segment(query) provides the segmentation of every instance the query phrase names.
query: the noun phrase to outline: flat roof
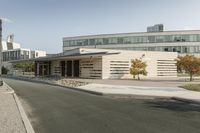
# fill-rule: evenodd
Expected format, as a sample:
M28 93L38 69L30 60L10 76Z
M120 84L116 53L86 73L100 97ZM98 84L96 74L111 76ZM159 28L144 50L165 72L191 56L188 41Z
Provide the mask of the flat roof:
M104 36L109 36L107 37L114 36L124 36L128 35L126 36L134 35L138 35L138 36L142 34L149 35L151 35L164 34L162 35L171 33L176 34L180 33L183 34L191 33L189 34L195 33L193 34L198 33L200 34L200 30L175 30L173 31L169 31L153 32L135 32L119 33L115 33L105 34L101 34L89 35L77 36L63 37L63 41L66 40L78 39L83 38L96 38Z
M1 51L3 52L16 51L22 50L31 51L30 49L22 48L17 48L15 49L10 49Z
M89 53L79 54L63 55L53 56L47 57L49 56L36 58L31 59L19 60L8 61L11 63L23 62L32 61L49 61L58 60L67 59L80 58L84 58L93 56L94 57L108 55L119 54L120 52L111 53L105 52L96 52L94 53Z

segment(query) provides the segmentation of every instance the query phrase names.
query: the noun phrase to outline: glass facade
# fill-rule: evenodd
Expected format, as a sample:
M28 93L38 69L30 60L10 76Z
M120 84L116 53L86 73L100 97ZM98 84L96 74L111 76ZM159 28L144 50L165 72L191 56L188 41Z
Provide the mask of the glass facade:
M66 47L77 46L94 45L99 45L116 44L130 44L147 43L162 43L169 42L167 43L174 42L200 42L200 34L193 34L189 35L167 35L149 36L137 36L119 37L101 38L86 39L78 40L67 40L63 42L63 46Z
M118 44L122 45L131 44L138 44L165 43L192 42L200 42L200 34L180 34L175 35L157 35L137 36L130 36L114 37L96 38L92 38L88 37L88 39L64 40L63 42L63 47L70 47L93 46L101 45ZM132 46L134 47L129 47L121 48L123 47L114 48L114 47L111 49L123 49L136 50L155 51L166 51L184 53L199 53L200 51L200 46L162 46L154 47L152 46L136 47Z
M14 51L4 51L3 54L3 61L19 60L25 59L29 59L30 55L29 57L30 53L30 52L26 50L18 50Z
M111 48L114 49L128 50L143 51L158 51L171 52L186 53L192 54L199 53L200 53L200 46L158 46L154 47L156 46L149 47L151 46L148 46L144 47L129 47Z

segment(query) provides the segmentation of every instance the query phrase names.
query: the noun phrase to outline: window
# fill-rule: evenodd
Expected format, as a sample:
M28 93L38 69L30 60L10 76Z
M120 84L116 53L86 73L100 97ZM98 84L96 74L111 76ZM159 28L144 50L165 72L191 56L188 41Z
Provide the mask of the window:
M74 40L70 40L69 42L69 46L74 46L75 42Z
M83 45L83 41L81 40L77 40L76 42L76 46L82 46Z
M117 44L117 38L109 38L109 44Z
M171 35L162 36L164 37L164 42L172 42L173 40Z
M155 36L148 36L148 42L150 43L154 43L155 41Z
M107 38L103 38L103 42L104 46L105 44L109 44L109 39Z
M182 37L180 36L173 36L173 40L174 42L178 42L182 41Z
M65 46L69 46L69 41L64 41L63 44Z
M102 45L103 43L103 39L95 39L95 44L98 45Z
M164 48L164 51L169 51L169 49L168 48Z
M188 48L185 46L183 47L182 48L183 53L188 53Z
M164 36L156 36L156 43L159 43L164 42Z
M84 45L88 45L88 39L84 39L86 40L83 40L83 43Z
M123 44L124 42L124 38L121 37L116 40L118 40L118 44Z
M89 39L89 45L95 45L95 39Z
M123 41L124 41L124 44L131 44L131 37L125 37Z

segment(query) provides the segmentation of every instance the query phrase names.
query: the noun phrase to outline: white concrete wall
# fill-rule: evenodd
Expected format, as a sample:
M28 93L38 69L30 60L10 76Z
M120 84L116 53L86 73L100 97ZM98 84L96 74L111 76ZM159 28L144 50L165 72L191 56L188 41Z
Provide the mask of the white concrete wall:
M41 57L45 57L46 55L46 51L42 51L37 50L33 51L35 52L35 58Z
M93 49L76 49L75 51L80 52L81 50L85 50L81 52L93 53L96 52L107 52L107 55L100 56L96 57L91 56L85 57L86 56L72 57L73 58L67 57L69 59L62 59L63 61L72 60L80 60L80 77L83 78L116 79L129 79L133 77L130 73L131 61L134 59L143 59L141 60L147 63L147 67L146 69L148 73L147 76L141 76L142 78L163 77L175 77L177 76L175 60L176 59L178 54L174 52L159 52L137 51L133 51L115 50ZM54 75L61 76L60 60L56 60L58 61L52 61L51 66L51 74Z
M54 76L61 76L60 65L60 61L58 60L56 61L52 61L51 64L51 75Z
M119 78L123 79L132 78L132 74L131 76L129 71L127 74L128 66L130 70L131 64L131 60L135 59L139 59L143 56L142 60L147 63L147 67L146 69L148 73L146 77L142 76L140 77L147 78L154 77L158 77L158 64L159 60L164 61L164 63L168 62L170 63L174 63L173 69L175 69L174 74L172 75L167 75L170 77L176 77L176 68L174 59L177 57L177 53L165 52L156 52L130 51L121 51L121 53L120 54L112 55L107 55L103 56L102 62L103 66L103 77L101 78L106 79ZM111 70L111 69L115 69L119 71L121 69L122 72L123 70L125 71L120 73L126 73L124 74L111 74L115 70ZM169 67L169 73L171 70L170 69ZM121 72L116 72L116 71L114 72L119 73ZM128 62L130 63L125 63ZM114 68L113 66L114 64ZM163 69L162 71L164 71Z
M102 77L102 58L92 58L90 59L81 59L80 62L80 77L83 78L90 78L101 79Z
M13 49L19 49L21 47L19 43L14 43L13 41Z
M8 50L7 49L7 45L5 41L2 41L2 51Z

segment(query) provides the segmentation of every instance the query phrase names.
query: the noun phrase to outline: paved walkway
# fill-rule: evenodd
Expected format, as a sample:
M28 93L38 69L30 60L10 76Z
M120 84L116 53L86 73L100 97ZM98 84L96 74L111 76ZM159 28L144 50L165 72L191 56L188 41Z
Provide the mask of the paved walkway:
M129 86L115 85L97 84L88 84L88 85L77 87L80 89L85 91L89 91L98 93L106 95L129 95L154 97L163 97L176 98L182 100L188 100L198 102L200 103L200 92L189 91L178 87L151 87L133 86Z
M26 131L24 125L22 121L22 119L17 106L13 96L13 90L12 90L4 85L5 86L0 87L0 133L26 133Z
M70 79L73 80L78 81L91 83L98 84L117 85L132 86L139 86L160 87L174 87L183 86L185 84L191 83L193 84L200 83L200 80L197 80L190 82L187 80L187 82L184 78L180 78L180 77L178 78L159 78L145 79L139 80L123 79L102 79L104 80L98 79L80 79L82 78L76 79Z

